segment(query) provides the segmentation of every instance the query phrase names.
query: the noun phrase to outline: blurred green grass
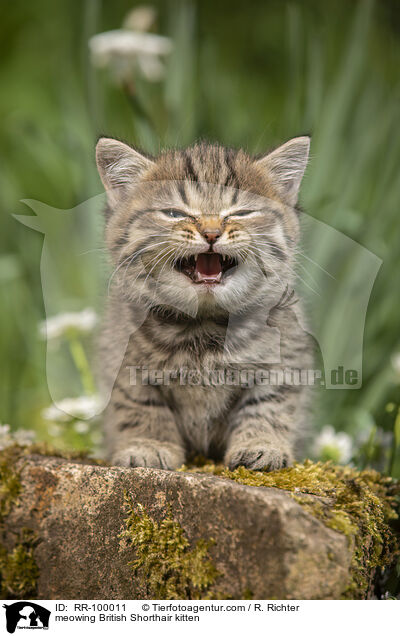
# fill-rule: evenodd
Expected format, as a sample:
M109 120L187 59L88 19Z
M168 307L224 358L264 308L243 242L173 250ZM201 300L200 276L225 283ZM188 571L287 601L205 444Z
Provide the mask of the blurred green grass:
M175 44L164 81L154 85L138 80L136 92L153 123L150 127L134 113L124 93L105 71L95 71L90 64L87 42L92 34L119 27L133 3L120 0L108 4L95 0L61 0L54 4L41 0L31 4L18 0L4 7L0 43L2 65L0 69L0 146L1 150L0 197L1 220L0 299L2 309L0 317L0 420L16 427L34 428L44 438L48 432L39 412L50 402L46 383L44 343L37 338L37 324L44 316L39 266L43 237L18 224L10 215L27 213L20 199L36 199L59 208L70 208L102 191L94 164L94 144L100 133L123 138L152 152L165 145L186 145L201 137L259 152L298 134L312 132L312 157L302 189L302 205L308 213L350 236L383 260L370 300L365 329L363 387L356 391L324 391L319 398L315 427L329 425L352 434L375 425L379 431L391 431L395 415L384 410L387 402L400 403L400 388L391 365L391 355L400 349L399 317L400 259L399 241L400 163L399 105L400 89L400 12L395 2L345 1L256 1L245 11L241 1L153 2L160 12L156 31L172 38ZM380 448L370 447L360 462L383 467ZM66 236L59 236L63 245L85 226L85 218ZM400 476L400 456L393 462L393 473ZM343 312L343 307L333 301L331 312ZM79 445L79 436L74 436L69 443ZM71 272L72 286L76 272Z

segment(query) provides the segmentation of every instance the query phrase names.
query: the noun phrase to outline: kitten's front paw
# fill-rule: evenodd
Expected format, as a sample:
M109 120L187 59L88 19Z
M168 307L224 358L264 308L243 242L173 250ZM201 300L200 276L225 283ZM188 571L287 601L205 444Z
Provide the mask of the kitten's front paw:
M168 470L176 470L184 463L185 459L184 451L178 446L173 444L158 442L155 440L138 440L137 443L133 441L128 448L120 450L114 453L111 459L113 465L128 467L147 467Z
M289 466L293 459L290 451L286 448L280 448L276 446L255 442L251 445L247 445L236 446L228 450L224 459L224 463L228 465L229 469L233 470L240 466L253 470L265 470L272 471Z

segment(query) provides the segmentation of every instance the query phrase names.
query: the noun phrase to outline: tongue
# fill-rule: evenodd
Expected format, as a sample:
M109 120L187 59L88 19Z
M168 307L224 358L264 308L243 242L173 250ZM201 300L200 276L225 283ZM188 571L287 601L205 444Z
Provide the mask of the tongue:
M197 258L195 271L199 279L211 279L218 280L222 271L219 254L214 253L210 254L204 253L200 253Z

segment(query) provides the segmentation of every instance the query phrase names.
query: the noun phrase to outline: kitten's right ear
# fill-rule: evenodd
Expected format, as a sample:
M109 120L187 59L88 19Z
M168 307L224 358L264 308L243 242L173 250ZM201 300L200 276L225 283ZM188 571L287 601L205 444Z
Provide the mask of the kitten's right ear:
M96 161L99 174L107 193L108 200L111 206L118 204L125 195L127 190L138 182L139 177L149 168L155 164L152 161L127 145L111 138L101 137L96 146Z

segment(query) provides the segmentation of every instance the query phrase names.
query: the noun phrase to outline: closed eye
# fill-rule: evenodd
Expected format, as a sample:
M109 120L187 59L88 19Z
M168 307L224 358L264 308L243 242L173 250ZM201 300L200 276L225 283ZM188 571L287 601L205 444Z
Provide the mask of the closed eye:
M182 211L178 209L172 208L166 208L168 209L164 209L160 210L161 213L170 218L178 219L187 218L191 218L190 215L189 215Z
M229 218L234 217L243 217L258 213L262 212L259 210L238 210L229 215Z

